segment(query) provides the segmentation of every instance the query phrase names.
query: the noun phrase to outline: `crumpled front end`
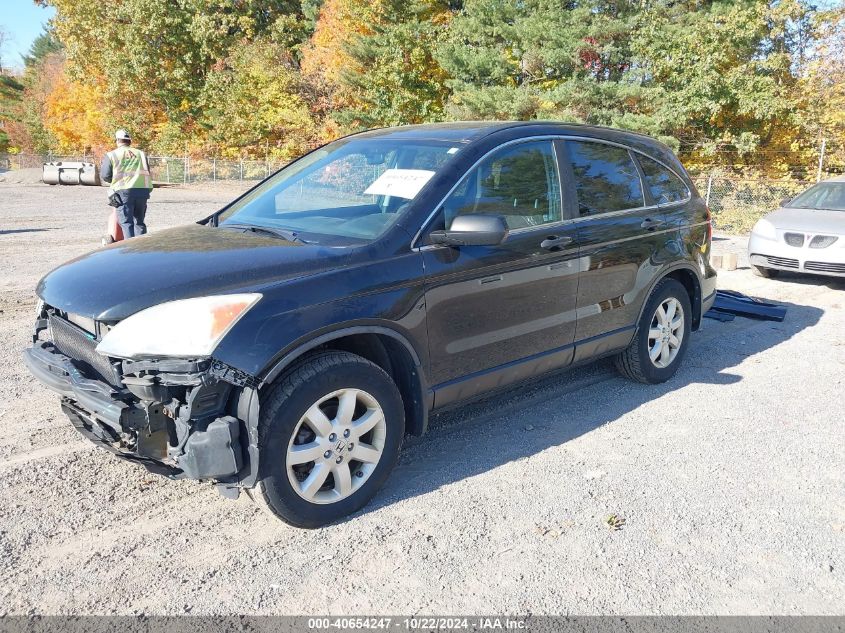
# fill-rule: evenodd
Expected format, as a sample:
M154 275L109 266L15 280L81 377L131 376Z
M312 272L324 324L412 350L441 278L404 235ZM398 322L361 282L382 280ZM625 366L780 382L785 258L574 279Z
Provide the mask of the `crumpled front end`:
M152 472L174 478L209 479L220 482L230 489L254 484L257 450L257 439L253 421L257 419L258 404L256 379L212 358L123 360L106 357L96 352L96 346L109 329L110 325L41 305L37 317L32 346L24 351L24 360L35 377L62 397L62 408L76 428L86 437L120 457L143 465Z

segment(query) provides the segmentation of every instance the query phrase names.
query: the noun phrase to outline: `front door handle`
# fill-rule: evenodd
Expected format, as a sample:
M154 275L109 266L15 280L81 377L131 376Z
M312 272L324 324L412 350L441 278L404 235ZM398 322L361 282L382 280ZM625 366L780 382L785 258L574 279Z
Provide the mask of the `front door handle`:
M641 227L647 230L652 231L665 225L665 222L661 220L647 218L641 223Z
M570 236L550 236L545 239L540 244L541 248L550 250L558 248L570 244L574 239Z

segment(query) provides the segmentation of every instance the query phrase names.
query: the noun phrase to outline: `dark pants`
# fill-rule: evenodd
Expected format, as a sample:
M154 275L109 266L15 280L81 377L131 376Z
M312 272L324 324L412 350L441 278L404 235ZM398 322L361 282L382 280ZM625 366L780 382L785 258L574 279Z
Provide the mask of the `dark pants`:
M120 191L121 200L124 202L121 206L116 208L117 220L120 225L125 239L145 234L147 232L147 228L144 222L147 207L148 193L143 189L145 195L140 195L132 193L135 190Z

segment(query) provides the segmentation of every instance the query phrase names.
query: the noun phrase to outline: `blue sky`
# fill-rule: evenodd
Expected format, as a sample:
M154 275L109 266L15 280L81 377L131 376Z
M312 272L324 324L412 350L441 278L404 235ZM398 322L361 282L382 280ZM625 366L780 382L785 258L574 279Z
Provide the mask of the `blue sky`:
M22 67L21 55L26 53L34 39L40 34L42 27L56 13L52 7L46 9L36 6L32 0L0 0L0 28L9 36L10 41L5 44L1 52L4 67L12 66L18 68Z

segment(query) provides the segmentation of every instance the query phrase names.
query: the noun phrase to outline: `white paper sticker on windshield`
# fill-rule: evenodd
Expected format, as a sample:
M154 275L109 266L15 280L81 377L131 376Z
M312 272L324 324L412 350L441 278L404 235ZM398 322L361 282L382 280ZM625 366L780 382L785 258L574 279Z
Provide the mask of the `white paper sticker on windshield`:
M387 169L365 190L364 194L393 196L408 199L413 199L430 178L434 175L435 171L412 169Z

